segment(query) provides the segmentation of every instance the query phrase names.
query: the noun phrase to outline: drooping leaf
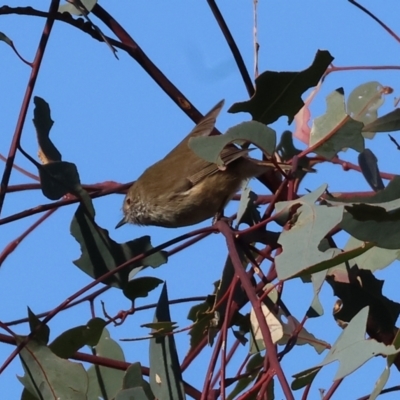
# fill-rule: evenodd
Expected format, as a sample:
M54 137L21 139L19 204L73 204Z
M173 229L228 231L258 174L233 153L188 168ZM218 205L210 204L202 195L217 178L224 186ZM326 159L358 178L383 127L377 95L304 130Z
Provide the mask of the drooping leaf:
M243 141L252 143L259 147L264 152L268 155L272 155L275 149L276 143L276 134L274 130L256 121L248 121L237 125L231 128L223 135L191 137L189 141L189 147L200 157L209 162L214 163L220 166L224 166L224 163L220 156L220 154L226 145L235 141L243 143Z
M92 365L88 369L87 373L89 381L89 386L87 394L87 399L95 399L102 398L102 394L101 385L107 393L107 398L112 399L119 392L123 385L124 371L102 366L97 366L99 373L98 375L96 371L96 366ZM95 353L97 356L109 358L118 361L125 361L123 351L119 344L111 338L108 330L104 328L99 341L95 347ZM100 377L101 382L98 381Z
M322 367L318 366L316 367L310 368L308 369L293 375L294 379L295 378L291 385L292 390L298 390L310 384L321 369Z
M326 158L331 159L340 151L346 148L352 148L359 152L364 151L364 139L361 133L363 127L363 123L353 119L345 113L344 93L342 89L338 89L330 94L327 98L327 112L322 116L315 118L311 131L310 142L310 146L317 146L315 150L317 154Z
M377 109L384 103L384 99L382 96L382 86L379 82L373 81L372 82L368 82L358 86L350 93L347 104L347 113L356 120L362 122L366 125L377 119ZM372 139L375 135L375 131L367 131L363 128L362 133L364 137Z
M295 317L285 315L281 308L277 313L272 311L264 304L262 304L262 311L264 315L271 334L271 337L274 344L286 345L293 334L299 327L300 323ZM250 352L252 354L259 352L265 349L265 345L259 325L259 323L253 308L250 314L250 320L253 334L251 335ZM318 355L331 346L328 343L317 338L306 330L305 328L301 328L297 336L296 345L303 345L307 344L312 346L317 351Z
M175 343L174 335L164 335L150 339L150 385L156 399L171 399L182 400L186 398L183 383L180 366ZM165 283L155 311L154 322L171 322L166 284Z
M128 282L123 289L123 292L126 297L132 301L135 301L136 298L143 297L147 297L150 292L160 285L160 284L164 282L160 279L153 277L142 277L133 279Z
M123 381L123 390L131 389L136 388L141 388L147 396L147 399L152 400L155 398L151 390L149 383L145 380L143 378L141 370L141 364L138 362L136 362L131 364L125 373ZM119 392L116 398L118 398ZM136 400L136 397L132 397L135 399Z
M35 126L36 130L38 143L39 147L39 157L44 165L49 162L62 161L61 154L49 138L50 132L54 122L51 118L49 104L43 99L35 95L34 100L35 107L34 110L34 115L33 122Z
M370 149L366 149L358 155L358 159L359 165L363 174L363 175L370 186L375 192L382 190L385 188L381 177L380 176L378 165L378 161L374 153Z
M73 354L86 345L92 346L96 346L100 338L106 323L102 318L93 318L85 325L78 326L67 330L57 337L49 346L49 347L57 356L65 359L71 357Z
M318 51L312 64L309 68L299 72L281 72L265 71L256 78L255 83L256 89L255 93L251 99L246 101L233 104L228 111L232 113L243 112L249 112L252 116L254 120L268 125L284 115L288 116L288 123L290 124L297 113L304 105L301 96L307 89L317 85L327 68L333 60L333 58L328 51Z
M369 131L377 132L389 132L396 131L400 130L400 109L398 108L378 118L364 127L363 131L371 132Z
M88 389L88 380L86 372L81 364L71 362L67 360L57 357L47 346L40 344L34 340L30 340L28 344L21 350L20 356L25 373L24 377L17 377L20 381L29 392L38 398L45 399L56 398L68 400L87 400L86 394Z
M149 235L120 244L112 240L109 236L108 231L98 226L94 220L94 209L87 210L81 204L77 210L71 223L71 233L81 246L81 257L73 263L92 278L96 279L136 256L151 250L153 248L151 244ZM122 270L103 282L119 288L124 288L128 281L132 276L131 271L138 272L145 266L151 266L155 268L165 263L167 259L166 252L157 252L130 266Z
M48 163L39 168L39 175L43 194L51 200L57 200L69 193L77 194L80 190L81 186L79 175L75 164L63 161L55 162Z

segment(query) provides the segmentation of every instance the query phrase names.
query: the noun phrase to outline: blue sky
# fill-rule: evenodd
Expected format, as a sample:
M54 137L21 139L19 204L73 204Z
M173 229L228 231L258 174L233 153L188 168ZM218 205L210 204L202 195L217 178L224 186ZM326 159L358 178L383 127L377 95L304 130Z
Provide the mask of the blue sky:
M160 89L133 59L122 51L118 51L119 61L114 58L108 47L66 24L55 23L34 93L49 102L54 122L51 137L66 161L77 164L82 183L113 181L123 183L136 179L145 168L162 157L192 129L193 123ZM227 103L216 125L222 131L250 117L246 114L229 114L224 111L233 103L247 99L247 93L226 43L205 1L156 1L117 2L109 0L100 2L125 28L151 59L203 114L224 97ZM260 1L258 14L260 51L259 70L294 71L305 69L310 65L318 49L327 49L334 57L336 66L368 65L399 65L399 44L371 19L346 1L305 1ZM0 272L0 291L4 300L0 310L0 320L4 322L26 316L27 305L36 313L51 309L91 280L71 263L79 256L79 247L68 231L76 204L61 209L31 234L5 262ZM212 293L213 282L220 278L226 251L223 236L213 235L188 250L172 256L167 265L145 273L166 280L170 299ZM1 47L0 79L2 132L0 136L0 154L7 155L31 68L23 64L4 43ZM374 80L395 89L380 110L381 115L393 109L393 99L399 95L399 70L340 72L329 75L312 107L313 118L325 113L325 96L338 87L343 87L347 95L360 84ZM159 244L192 229L170 229L127 226L116 231L114 227L121 217L122 195L112 195L95 200L97 222L117 241L122 242L144 235L151 235L154 244ZM219 6L253 77L252 1L221 1ZM28 60L33 59L45 20L41 18L11 15L0 17L0 30L10 37L21 54ZM314 189L327 182L331 191L364 191L370 188L357 173L344 173L339 166L321 166L318 174L305 180L302 188ZM385 365L384 359L377 357L344 381L338 390L336 398L356 398L369 393ZM330 315L335 299L329 286L325 285L321 295L326 314L307 323L306 328L320 338L332 343L341 332ZM378 134L376 138L365 143L377 155L381 171L398 173L400 155L385 134ZM311 286L290 280L285 286L285 303L300 321L309 306L313 294ZM38 190L7 194L1 218L49 201ZM323 359L307 346L297 348L284 358L283 367L288 376L318 363ZM62 313L50 323L53 338L66 329L87 322L90 316L87 304ZM398 19L400 4L394 0L381 3L366 0L362 3L399 33ZM138 325L152 320L152 311L131 316L123 326L111 330L114 339L143 336L148 333ZM17 398L23 389L14 376L23 372L18 358L0 377L0 387L7 390L8 398ZM1 226L0 245L1 249L38 219L36 215ZM22 147L35 158L37 147L31 106L22 135ZM119 291L111 290L101 297L110 315L130 307L129 303ZM146 341L122 344L127 361L139 361L148 366ZM198 371L204 369L212 350L208 348L187 372L185 379L201 390L202 384ZM318 388L329 389L337 367L334 363L322 370L313 385L311 399L318 398ZM394 266L377 274L379 279L385 279L384 293L393 300L400 301L396 290ZM172 318L182 327L188 325L187 305L172 307ZM183 332L176 337L182 360L188 348L188 336ZM10 6L30 5L46 10L48 2L9 1ZM27 177L13 170L10 184L32 183ZM34 173L36 168L19 153L15 163ZM288 127L286 117L271 125L279 134ZM7 345L0 345L1 363L13 349ZM156 291L147 299L138 302L138 306L156 301L160 291ZM341 158L356 161L356 153L349 150ZM14 329L21 334L28 333L26 325ZM346 238L343 234L337 242L344 246ZM396 394L387 394L386 399L396 398ZM256 190L261 189L255 182L251 185ZM109 32L98 23L105 34ZM235 203L228 210L235 211ZM102 316L98 302L98 316Z

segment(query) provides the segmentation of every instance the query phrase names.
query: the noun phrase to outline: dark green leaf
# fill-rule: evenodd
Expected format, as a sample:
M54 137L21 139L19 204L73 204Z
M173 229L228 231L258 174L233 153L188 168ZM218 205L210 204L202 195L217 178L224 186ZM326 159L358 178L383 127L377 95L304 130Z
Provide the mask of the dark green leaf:
M74 262L79 268L93 278L96 279L136 256L151 250L153 248L150 241L150 237L146 236L121 244L114 241L109 237L108 231L99 227L94 221L94 210L89 210L93 213L88 215L87 209L80 205L75 214L71 224L71 233L80 244L82 253L80 258ZM165 252L161 251L148 256L140 261L131 265L103 282L105 283L123 289L129 280L129 274L134 268L136 273L145 266L157 267L166 262L167 258Z
M226 145L235 141L243 142L243 141L252 143L259 147L265 154L272 155L274 152L276 144L276 134L274 130L256 121L248 121L237 125L229 129L224 135L206 136L192 137L189 141L189 147L200 157L209 162L222 166L224 165L223 161L219 155L226 146Z
M398 108L377 119L364 127L362 131L384 132L389 132L396 131L400 130L400 109Z
M145 380L143 378L141 370L141 364L138 362L136 362L131 364L125 373L123 381L123 389L139 388L137 387L141 387L147 395L149 400L154 400L154 396L151 390L149 383Z
M310 67L300 72L281 72L265 71L256 78L255 83L256 89L255 93L251 99L246 101L233 104L228 111L232 113L243 112L249 112L255 120L265 124L269 124L275 121L284 115L288 116L289 125L292 122L294 117L304 104L301 97L304 92L317 84L330 64L334 60L328 51L318 51L312 64Z
M97 345L106 323L102 318L95 318L90 320L87 325L78 326L70 329L64 332L55 339L49 346L52 351L58 356L62 358L70 358L73 354L86 345L93 346Z
M33 336L35 340L42 344L47 344L49 339L50 332L50 328L45 324L41 322L39 318L33 313L29 307L28 308L28 313L29 323L30 329L33 334Z
M164 282L160 279L153 277L143 277L130 280L123 289L123 292L126 297L132 301L135 301L136 298L143 297L147 297L150 292L160 285L160 284Z
M359 165L364 176L366 180L373 190L376 192L385 188L381 177L380 176L378 165L378 161L374 153L370 149L366 149L358 155L358 159Z
M2 32L0 32L0 41L2 41L9 45L9 46L13 47L13 43L11 39L10 39Z
M150 385L156 399L167 399L182 400L186 398L182 379L180 366L173 335L155 337L150 340ZM171 322L169 307L169 303L166 285L165 283L155 311L154 322Z
M294 375L292 376L295 378L290 387L294 390L298 390L306 386L312 382L317 374L321 369L321 367L315 367L308 369Z
M77 194L80 190L80 178L75 164L63 161L53 162L44 165L39 168L39 175L43 194L51 200L57 200L68 193Z
M359 152L364 151L364 139L361 133L364 123L356 121L345 113L345 107L343 89L338 89L330 94L327 98L327 112L322 116L315 118L311 131L310 140L310 146L317 146L315 150L317 154L326 158L331 159L340 151L346 148L352 148Z

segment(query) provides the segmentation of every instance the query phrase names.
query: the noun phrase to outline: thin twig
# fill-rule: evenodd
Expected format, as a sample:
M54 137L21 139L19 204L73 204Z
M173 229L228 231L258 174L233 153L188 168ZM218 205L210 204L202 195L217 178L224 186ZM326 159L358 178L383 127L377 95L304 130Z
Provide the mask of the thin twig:
M253 96L255 92L253 84L244 62L243 58L229 29L219 9L214 0L207 0L208 5L209 5L218 24L226 40L234 58L239 70L248 93L249 97Z
M358 3L354 0L348 0L349 2L361 10L369 16L374 20L390 34L396 41L400 42L400 37L396 34L385 24L377 17L371 12L363 6Z

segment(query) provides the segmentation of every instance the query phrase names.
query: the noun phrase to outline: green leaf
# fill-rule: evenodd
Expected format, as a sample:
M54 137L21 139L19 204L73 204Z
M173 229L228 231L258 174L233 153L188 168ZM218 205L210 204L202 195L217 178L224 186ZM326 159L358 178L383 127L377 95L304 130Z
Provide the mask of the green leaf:
M124 371L106 367L91 365L87 372L89 381L89 388L87 394L87 399L95 399L102 398L103 395L100 386L99 379L101 379L101 383L107 394L107 398L112 399L119 392L123 385ZM98 343L95 347L95 353L97 356L109 358L116 361L125 361L124 355L122 349L117 342L112 339L107 329L105 327ZM96 372L96 367L99 373L98 375Z
M276 134L274 130L256 121L248 121L237 125L229 129L224 135L204 136L193 137L189 139L189 147L201 158L209 162L214 163L220 166L224 165L223 161L219 155L226 146L226 145L235 141L244 142L242 141L253 143L263 151L266 155L272 155L274 152L276 144Z
M393 345L386 345L373 339L365 339L365 331L367 322L369 307L365 307L354 317L343 331L325 358L319 366L323 366L335 361L339 361L339 368L333 380L340 379L350 374L360 367L371 358L380 355L388 356L398 353L399 350Z
M81 246L81 257L73 263L92 278L96 279L136 256L151 250L153 248L150 241L150 237L146 236L120 244L111 239L107 230L101 228L94 222L94 210L88 210L80 205L77 210L71 223L71 233ZM124 288L128 282L130 271L132 271L130 278L132 278L132 274L138 272L146 266L158 267L167 261L167 257L165 252L159 251L126 268L103 282L118 288Z
M50 329L46 324L42 323L40 319L33 313L29 307L28 308L28 312L29 324L31 332L36 341L41 344L45 344L45 346L48 342L50 333Z
M149 397L146 393L144 389L140 387L134 387L136 388L125 389L118 392L115 398L115 400L154 400L154 397Z
M65 4L59 6L58 12L62 13L67 12L71 14L72 15L80 16L82 15L86 15L93 9L96 4L98 0L78 0L84 5L84 9L82 8L77 8L72 4L69 3Z
M318 145L315 150L317 154L326 158L331 159L340 151L346 148L352 148L359 152L364 151L364 139L361 133L364 123L356 121L345 113L345 107L343 89L338 89L330 94L327 98L327 111L325 115L315 118L311 131L310 138L310 146Z
M347 104L347 113L356 120L361 122L366 125L377 119L377 111L379 107L381 107L384 102L382 95L382 86L379 82L373 81L362 84L357 87L350 93ZM367 131L363 128L362 133L365 138L372 139L375 135L375 131Z
M180 366L175 343L173 335L155 337L150 340L150 385L156 399L167 399L182 400L186 398L183 383ZM169 307L169 303L166 285L165 283L155 311L154 323L163 322L171 322Z
M13 43L11 39L2 32L0 32L0 41L2 41L9 45L11 47L13 47Z
M164 282L160 279L153 277L143 277L130 280L123 289L123 292L126 297L132 301L135 301L136 298L143 297L147 297L150 292L160 285L160 284Z
M40 344L33 339L20 351L20 356L25 373L24 377L18 377L19 380L30 393L41 399L50 399L57 398L67 400L87 400L86 394L88 389L87 374L81 364L71 362L58 357L46 346Z
M86 345L93 346L97 345L106 323L102 318L94 318L89 321L87 325L78 326L67 330L57 337L48 347L59 357L66 359L72 357L73 354Z
M149 383L145 380L143 378L141 370L141 365L138 361L130 365L126 371L124 376L123 383L123 389L129 389L138 387L142 388L147 395L150 400L152 400L155 398L151 390Z
M249 112L255 120L265 124L269 124L275 121L284 115L288 116L288 123L290 124L297 113L304 105L301 96L305 91L314 86L317 85L327 68L333 60L333 58L328 51L318 51L312 64L309 68L299 72L280 72L266 71L259 75L255 80L255 84L256 88L255 93L250 100L233 104L228 111L232 113L243 112Z
M378 247L374 246L374 247L370 249L361 255L354 258L349 261L349 266L351 267L357 265L360 269L369 270L372 272L382 269L386 267L396 260L400 260L400 249L391 250ZM350 237L345 247L345 250L351 250L360 246L363 242L353 237ZM336 271L341 269L344 271L348 270L345 264L340 264L333 269Z
M307 195L293 201L280 202L275 205L276 213L293 213L291 221L287 223L288 227L281 234L277 242L283 246L283 251L275 259L277 273L280 280L284 280L297 275L314 265L333 258L341 251L337 249L329 249L324 252L319 251L318 245L329 231L340 223L342 219L343 210L343 206L334 207L320 206L315 205L314 202L322 195L326 188L325 184L315 191Z
M340 227L351 235L359 240L373 242L376 246L388 249L400 249L400 199L385 203L381 203L379 206L372 204L354 204L350 206L346 206L346 211L341 222Z
M389 132L396 131L400 130L400 109L396 107L396 109L388 113L372 122L364 127L362 131L385 132Z
M295 378L291 385L292 390L298 390L310 384L321 369L321 367L314 367L309 369L308 369L294 375L292 376Z
M177 322L165 321L156 321L158 322L146 323L141 325L141 327L144 327L149 328L152 330L151 335L155 336L153 337L160 336L164 336L172 332L177 328L176 323Z

